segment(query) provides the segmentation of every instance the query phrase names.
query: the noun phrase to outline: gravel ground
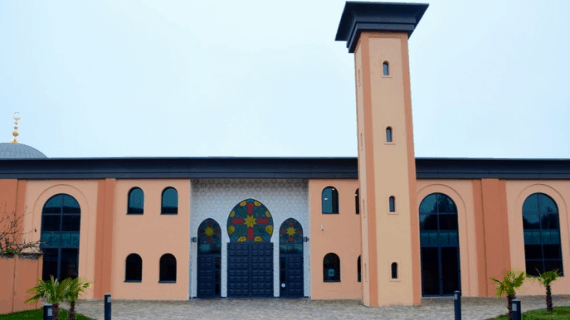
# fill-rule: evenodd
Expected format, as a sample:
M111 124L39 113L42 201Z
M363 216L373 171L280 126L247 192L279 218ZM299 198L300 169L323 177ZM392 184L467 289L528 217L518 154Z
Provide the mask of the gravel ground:
M370 308L364 306L358 301L350 300L323 301L304 299L230 299L208 300L193 299L188 301L153 301L131 300L114 300L112 306L113 320L130 319L229 319L286 319L290 320L307 319L415 319L422 318L422 320L432 319L436 320L454 319L454 311L453 298L425 298L420 306L408 307L392 307ZM499 300L492 298L464 298L462 300L463 319L486 319L506 313L506 297ZM103 319L104 306L102 300L79 301L77 308L78 312L96 319ZM521 296L523 311L545 308L544 296ZM570 306L570 296L553 296L554 306Z

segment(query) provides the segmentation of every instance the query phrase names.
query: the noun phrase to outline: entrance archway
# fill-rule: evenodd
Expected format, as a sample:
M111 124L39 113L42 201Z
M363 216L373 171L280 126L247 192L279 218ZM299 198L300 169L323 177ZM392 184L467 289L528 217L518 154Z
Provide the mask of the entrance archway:
M282 223L279 232L280 256L280 297L304 297L303 240L303 232L301 224L293 218L289 218Z
M441 193L433 193L424 198L419 206L420 225L421 264L422 284L422 292L424 296L445 295L450 295L461 287L460 280L460 267L458 221L457 207L452 199L446 195Z
M221 229L219 224L214 220L210 218L203 221L198 228L198 271L197 269L198 278L197 285L198 289L197 296L200 298L215 298L221 296Z
M254 199L246 199L237 204L230 212L227 223L228 233L230 240L228 244L228 297L273 297L273 243L270 242L273 231L273 219L268 209L260 202Z

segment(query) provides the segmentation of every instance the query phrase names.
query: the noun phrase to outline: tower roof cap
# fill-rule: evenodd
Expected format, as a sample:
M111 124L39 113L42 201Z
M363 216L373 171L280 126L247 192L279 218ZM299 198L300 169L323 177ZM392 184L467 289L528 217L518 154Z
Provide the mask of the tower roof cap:
M346 41L349 53L353 53L357 44L359 36L362 31L406 32L410 36L421 19L429 4L413 3L371 2L347 1L342 14L335 40L338 41Z

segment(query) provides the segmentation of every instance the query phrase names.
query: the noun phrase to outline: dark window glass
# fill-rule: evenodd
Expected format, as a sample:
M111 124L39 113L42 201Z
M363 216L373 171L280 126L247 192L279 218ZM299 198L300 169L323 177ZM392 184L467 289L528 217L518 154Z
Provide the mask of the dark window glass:
M60 275L59 279L63 280L67 278L77 278L78 274L78 248L62 248L61 251L61 258Z
M159 282L176 282L176 258L171 254L164 254L160 259L160 267Z
M392 129L391 127L387 127L386 130L386 140L387 142L391 142L393 141L392 134Z
M324 258L323 265L324 275L324 279L323 277L324 282L340 282L340 261L338 256L333 253L328 253Z
M78 266L79 240L80 230L80 208L76 199L69 195L65 194L59 194L52 197L46 201L42 210L41 241L40 248L44 253L43 272L42 276L44 280L49 280L49 276L52 275L57 279L62 280L68 277L77 278Z
M336 189L332 187L328 187L323 190L322 195L322 213L325 214L338 214L338 193Z
M384 76L388 76L389 74L389 66L388 62L385 61L383 64L383 74Z
M394 279L398 279L398 266L395 262L391 264L391 278Z
M64 197L63 198L63 213L66 214L79 214L80 212L80 208L78 203L75 199L75 198L68 196Z
M392 195L389 199L389 210L390 212L394 212L396 211L395 204L395 197L393 196Z
M177 214L178 212L178 194L175 188L169 187L164 190L162 194L162 206L161 213L164 214Z
M130 254L126 259L126 263L125 282L138 282L142 281L142 261L141 257L137 254Z
M553 199L547 195L542 193L537 193L529 195L523 204L523 213L522 211L525 249L526 271L529 275L537 276L538 272L543 273L555 269L559 269L559 274L563 275L562 255L560 237L560 230L558 208Z
M357 281L360 282L361 282L361 256L359 256L357 262Z
M143 214L144 202L144 195L143 191L139 188L134 188L129 192L128 199L128 210L127 214Z
M425 197L419 205L420 229L421 262L422 270L422 283L424 295L447 295L460 288L459 248L458 219L457 207L452 199L447 195L440 193L434 193Z
M43 269L42 280L49 280L51 275L58 279L58 271L57 273L58 265L58 248L45 248L42 249L43 255Z
M360 213L359 208L359 189L357 189L355 193L355 206L356 214L359 214Z

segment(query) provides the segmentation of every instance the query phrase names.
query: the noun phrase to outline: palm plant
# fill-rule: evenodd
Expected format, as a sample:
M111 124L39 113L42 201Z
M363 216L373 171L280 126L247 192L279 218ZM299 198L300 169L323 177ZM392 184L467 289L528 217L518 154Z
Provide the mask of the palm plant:
M524 283L526 279L526 272L518 270L508 270L504 272L503 281L493 278L490 279L498 283L495 287L495 294L498 300L502 295L507 294L508 310L508 319L512 320L512 302L516 297L516 290L520 290L520 288Z
M537 271L539 275L538 277L532 277L536 280L538 280L541 285L545 286L546 290L546 298L547 312L552 312L553 310L551 287L552 282L556 281L560 276L557 269L551 271L545 272L541 274L539 270L537 270Z
M53 320L59 320L59 303L64 300L65 295L68 289L69 283L71 279L66 279L60 282L56 279L52 275L49 281L44 281L38 278L38 284L31 289L26 292L30 293L35 294L33 297L29 298L26 302L31 304L36 303L42 298L47 302L53 305Z
M75 306L78 299L80 295L93 285L93 282L89 282L85 279L81 278L78 278L70 280L68 288L64 296L65 301L70 305L69 314L69 320L76 320L76 315Z

